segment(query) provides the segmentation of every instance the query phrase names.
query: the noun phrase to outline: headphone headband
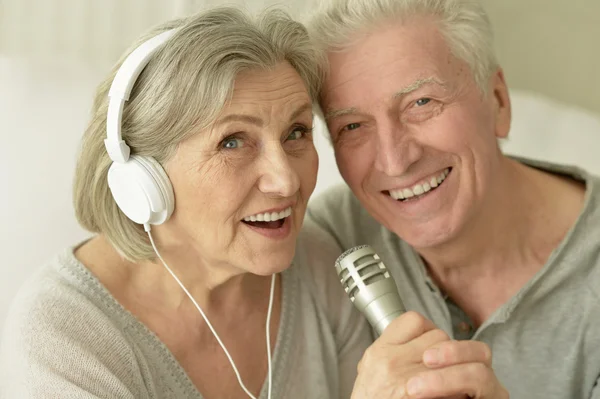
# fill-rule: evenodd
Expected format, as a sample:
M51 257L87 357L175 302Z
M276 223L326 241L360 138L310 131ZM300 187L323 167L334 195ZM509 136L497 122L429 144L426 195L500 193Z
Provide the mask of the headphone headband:
M107 119L107 137L104 142L108 154L112 161L123 163L129 159L130 149L128 145L122 140L121 127L124 102L129 100L132 88L138 77L151 58L155 51L173 35L177 29L171 29L155 36L143 43L130 54L121 65L112 83L109 93L109 101Z

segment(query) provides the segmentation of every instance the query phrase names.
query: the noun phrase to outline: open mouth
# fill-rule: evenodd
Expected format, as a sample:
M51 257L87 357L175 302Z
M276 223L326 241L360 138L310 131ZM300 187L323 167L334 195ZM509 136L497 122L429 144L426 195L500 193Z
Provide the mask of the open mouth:
M281 219L276 221L270 222L264 222L254 221L256 222L242 220L242 222L250 226L257 227L255 228L270 229L277 229L282 227L285 222L285 219Z
M265 229L269 229L273 230L282 228L286 220L290 217L292 210L290 206L284 210L280 212L264 213L249 216L243 219L242 222L248 225L256 228Z
M432 176L409 188L388 191L387 194L395 200L402 202L407 202L419 199L429 193L433 192L443 184L447 177L451 172L453 168L447 168L436 175Z

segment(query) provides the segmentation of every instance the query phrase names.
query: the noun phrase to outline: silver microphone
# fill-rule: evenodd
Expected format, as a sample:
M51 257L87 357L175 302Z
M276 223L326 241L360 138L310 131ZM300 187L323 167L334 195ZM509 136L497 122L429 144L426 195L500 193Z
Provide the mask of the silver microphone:
M369 245L363 245L349 249L339 256L335 263L335 267L341 283L353 304L366 316L369 322L379 335L397 317L406 311L399 296L394 280L379 257Z

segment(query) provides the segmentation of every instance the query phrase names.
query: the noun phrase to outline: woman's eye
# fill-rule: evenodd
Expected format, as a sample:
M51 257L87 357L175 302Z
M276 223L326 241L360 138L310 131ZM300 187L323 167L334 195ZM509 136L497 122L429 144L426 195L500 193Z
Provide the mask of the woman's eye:
M347 125L342 129L344 130L348 130L348 131L352 130L356 130L356 129L360 128L361 125L358 123L352 123L348 125Z
M415 105L419 107L423 106L431 102L431 99L429 98L421 98L415 102Z
M239 148L243 146L243 143L241 139L237 138L228 138L224 140L223 140L221 144L221 147L225 149L235 149Z
M305 127L299 126L293 129L291 133L287 136L286 140L297 140L301 139L309 133L312 130Z
M301 139L304 133L305 133L303 130L299 129L295 129L288 135L287 140L296 140Z

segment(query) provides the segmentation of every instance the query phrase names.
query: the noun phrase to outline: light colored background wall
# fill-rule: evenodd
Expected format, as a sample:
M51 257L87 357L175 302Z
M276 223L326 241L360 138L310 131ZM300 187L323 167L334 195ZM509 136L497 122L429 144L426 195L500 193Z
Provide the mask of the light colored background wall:
M218 4L222 1L166 0L0 0L0 194L0 209L4 210L0 230L0 249L3 275L0 279L0 327L9 302L20 284L57 251L87 236L76 224L71 209L70 188L76 151L87 119L93 91L98 82L126 45L143 30L159 21L186 14L204 4ZM581 165L600 174L600 158L596 155L600 146L600 117L588 111L600 112L600 54L598 43L600 35L600 3L595 0L484 0L497 30L498 51L512 89L514 112L512 137L505 147L507 152ZM321 135L317 134L316 141L321 160L317 192L340 180L329 146ZM284 1L287 9L297 16L308 7L305 0ZM249 9L258 9L274 1L238 0L233 3L246 4Z
M595 111L600 113L600 0L482 0L496 29L496 44L498 55L512 87L530 90Z
M530 90L595 111L600 113L600 18L600 0L482 0L495 27L498 54L512 87ZM200 8L218 4L242 4L253 11L267 5L280 4L295 15L303 15L310 7L306 5L317 0L87 0L0 0L0 53L33 55L82 61L100 67L105 67L114 61L128 43L148 27L165 19L186 14Z

